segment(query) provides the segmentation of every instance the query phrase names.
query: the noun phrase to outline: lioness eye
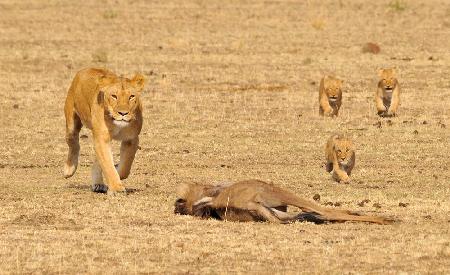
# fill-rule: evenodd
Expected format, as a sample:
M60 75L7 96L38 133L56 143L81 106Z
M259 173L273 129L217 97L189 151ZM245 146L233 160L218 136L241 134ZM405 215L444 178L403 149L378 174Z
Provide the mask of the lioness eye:
M117 98L117 96L115 95L111 95L112 98L116 100Z
M131 100L135 98L135 95L130 95L129 100Z

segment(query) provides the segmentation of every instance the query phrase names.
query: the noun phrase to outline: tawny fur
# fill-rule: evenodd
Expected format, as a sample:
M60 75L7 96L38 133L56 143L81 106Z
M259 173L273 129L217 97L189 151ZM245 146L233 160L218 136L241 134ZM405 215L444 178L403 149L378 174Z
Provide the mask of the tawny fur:
M267 221L277 223L286 223L296 221L309 221L317 223L329 222L359 221L386 224L392 221L382 217L360 215L351 211L326 208L312 202L303 199L288 191L265 182L257 180L247 180L231 184L219 185L183 184L178 193L178 198L175 204L175 213L180 214L198 216L204 218L214 218L222 220L243 222L248 221ZM287 212L288 206L293 206L299 208L301 212L297 213Z
M66 121L66 139L69 149L67 160L64 167L64 178L71 177L77 169L79 152L79 133L83 125L92 130L94 146L96 157L92 169L93 191L113 193L125 191L125 187L120 180L128 177L139 143L139 134L141 130L143 121L142 114L142 106L140 100L140 94L143 89L145 81L143 75L137 74L131 79L120 77L105 69L88 68L82 70L77 73L68 91L64 109ZM113 157L110 143L112 139L121 141L120 156L120 162L116 168L113 162ZM106 186L103 182L103 175L106 181Z
M333 172L333 177L336 181L346 183L350 181L349 177L355 164L355 154L354 147L352 142L349 138L339 135L332 135L328 140L325 148L326 164L326 172Z
M343 81L332 76L326 76L321 79L319 90L319 114L323 116L338 116L339 110L341 106L342 102L342 87Z
M397 111L400 104L400 86L396 77L395 69L391 68L387 69L379 69L378 73L380 80L379 80L375 96L376 107L378 112L378 116L389 117L396 116Z

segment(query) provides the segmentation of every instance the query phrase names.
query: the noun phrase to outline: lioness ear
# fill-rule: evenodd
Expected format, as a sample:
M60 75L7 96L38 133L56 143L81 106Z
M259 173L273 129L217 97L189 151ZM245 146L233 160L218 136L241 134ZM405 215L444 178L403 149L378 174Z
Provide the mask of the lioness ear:
M131 83L136 89L141 90L144 88L145 83L145 79L143 75L141 74L136 74L133 78L132 80L131 78Z
M381 78L383 75L383 69L378 69L377 72L379 77Z
M113 83L115 79L112 77L108 75L104 74L105 75L101 75L97 80L97 83L99 87L102 87L107 85Z
M179 198L185 198L188 192L189 192L190 186L190 185L186 183L182 183L179 187L178 185L177 192L177 194Z

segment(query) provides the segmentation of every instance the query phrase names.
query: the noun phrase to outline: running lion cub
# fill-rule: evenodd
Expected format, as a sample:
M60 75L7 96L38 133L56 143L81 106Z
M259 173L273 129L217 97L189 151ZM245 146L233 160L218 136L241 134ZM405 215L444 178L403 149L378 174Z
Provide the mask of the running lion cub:
M355 164L355 153L352 142L349 138L339 135L333 135L328 139L325 150L326 162L326 172L333 172L333 177L336 181L346 183L350 181L349 177L353 168Z
M141 130L143 121L140 94L144 87L145 81L143 75L137 74L131 79L120 77L105 69L89 68L78 71L68 91L64 109L66 121L66 139L69 149L67 160L64 167L64 177L69 178L74 174L77 168L79 152L79 133L83 125L92 130L96 159L92 167L92 191L113 194L117 192L125 192L125 187L120 180L128 177L138 146L139 140L138 136ZM112 139L121 141L120 156L120 163L115 168L110 143ZM104 184L102 174L106 180L106 185Z
M316 223L353 221L368 222L382 224L387 224L393 221L382 217L360 215L351 211L326 208L309 201L301 198L291 192L259 180L246 180L230 184L209 185L193 184L184 184L180 186L178 193L178 198L175 203L175 214L189 215L196 216L203 218L213 218L221 220L245 222L248 221L267 221L275 223L287 223L297 221L308 221ZM288 206L293 206L299 208L300 212L296 213L287 211Z
M395 116L398 108L400 104L400 87L396 75L395 69L390 68L388 69L382 69L378 70L378 74L380 78L377 89L375 97L376 106L379 116L386 117L390 117Z
M319 114L323 116L323 115L328 116L337 116L342 103L342 87L343 81L332 76L326 76L321 79L319 90Z

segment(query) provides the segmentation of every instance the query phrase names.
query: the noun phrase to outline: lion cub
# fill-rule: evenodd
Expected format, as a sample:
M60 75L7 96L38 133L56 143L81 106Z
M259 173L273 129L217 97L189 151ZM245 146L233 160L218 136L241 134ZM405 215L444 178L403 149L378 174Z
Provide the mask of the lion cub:
M355 154L352 141L348 138L340 135L333 135L328 139L325 150L326 162L326 171L329 172L333 171L333 177L336 181L341 182L348 183L351 172L355 164Z
M377 89L375 97L376 104L378 115L384 117L388 117L395 116L400 103L400 89L398 81L396 77L395 69L390 68L388 69L382 69L378 70L378 74L380 78Z
M326 76L321 79L319 90L319 114L323 116L323 115L328 116L338 116L338 113L341 106L342 100L342 87L343 81L332 76Z
M111 194L117 192L124 192L125 188L120 180L128 177L138 146L139 140L138 136L141 130L143 121L140 94L144 87L145 81L143 75L137 74L131 79L120 77L105 69L88 68L80 71L76 74L68 92L64 109L66 121L66 139L69 149L67 160L64 167L64 177L69 178L74 174L77 168L79 152L79 133L83 125L92 130L96 159L92 167L92 176L93 184L91 189L95 192L107 192ZM115 168L110 143L112 139L121 141L120 156L120 162ZM106 180L106 186L103 181L103 175Z

